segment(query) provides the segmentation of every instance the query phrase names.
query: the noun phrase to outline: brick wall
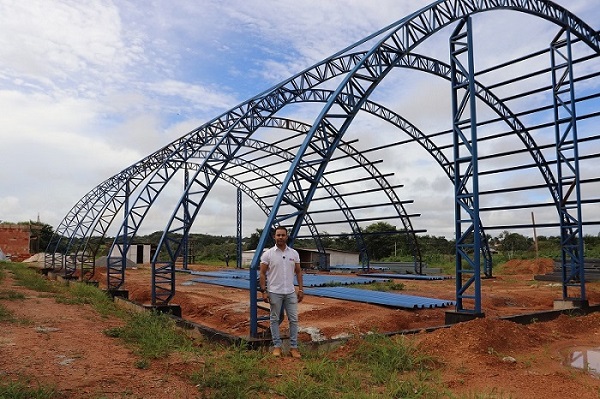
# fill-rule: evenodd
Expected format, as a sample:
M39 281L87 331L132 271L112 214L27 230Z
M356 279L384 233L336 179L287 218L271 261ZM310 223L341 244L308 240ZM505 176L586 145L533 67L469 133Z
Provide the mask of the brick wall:
M0 248L4 254L12 260L18 262L26 259L30 257L30 240L31 230L29 224L0 224Z

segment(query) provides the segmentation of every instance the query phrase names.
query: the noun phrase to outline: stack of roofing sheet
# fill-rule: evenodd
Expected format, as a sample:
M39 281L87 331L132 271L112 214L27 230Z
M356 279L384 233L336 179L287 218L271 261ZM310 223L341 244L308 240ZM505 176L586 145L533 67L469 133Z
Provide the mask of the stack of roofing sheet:
M389 273L370 273L368 274L358 274L358 276L368 276L376 278L399 279L426 280L435 280L452 279L452 276L432 275L403 274Z
M412 309L425 308L433 308L450 306L455 303L451 301L416 296L354 288L344 287L322 287L318 288L304 288L304 294L360 302L383 305L391 307ZM246 279L236 278L197 278L192 281L203 283L213 284L243 289L250 289L250 281Z
M322 288L312 288L303 290L305 294L338 299L384 305L392 307L413 309L422 308L433 308L450 306L455 303L452 301L416 296L354 288L344 287L324 287Z

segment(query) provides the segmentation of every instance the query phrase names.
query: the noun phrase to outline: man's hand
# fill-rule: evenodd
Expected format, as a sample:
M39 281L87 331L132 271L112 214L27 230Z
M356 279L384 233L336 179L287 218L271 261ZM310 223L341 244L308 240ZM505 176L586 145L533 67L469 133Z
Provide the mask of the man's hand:
M304 295L303 290L298 290L297 296L298 300L298 302L302 302L303 298Z

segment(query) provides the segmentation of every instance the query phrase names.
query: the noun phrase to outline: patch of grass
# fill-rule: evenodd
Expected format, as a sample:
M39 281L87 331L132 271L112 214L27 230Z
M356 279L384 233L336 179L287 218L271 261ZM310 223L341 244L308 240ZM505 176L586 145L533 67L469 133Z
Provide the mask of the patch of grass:
M389 397L393 398L414 399L420 398L435 399L449 398L449 395L445 388L438 385L430 373L420 371L403 379L394 379L389 381L386 387Z
M12 322L16 321L15 317L14 317L13 313L0 303L0 322L5 321ZM0 396L1 399L3 397L1 396Z
M287 375L282 375L274 387L275 392L283 397L296 399L311 398L342 398L347 399L388 398L447 398L448 394L435 371L435 360L421 354L402 337L392 338L377 334L367 336L357 341L354 350L347 355L335 360L328 359L327 354L306 352L301 367Z
M146 312L133 313L129 316L125 326L104 330L106 335L122 339L128 344L133 347L135 352L144 359L154 359L163 358L175 351L189 351L193 350L193 342L189 339L177 328L174 320L167 315L154 311Z
M314 380L314 379L303 373L301 373L294 377L286 379L277 385L276 389L279 394L288 399L306 399L319 398L326 399L333 398L337 396L335 392L329 384L324 384Z
M513 398L512 394L504 392L496 388L492 388L486 392L482 392L470 393L466 395L460 396L461 399L509 399Z
M353 354L353 359L358 362L362 363L363 367L371 373L372 379L376 383L381 384L386 383L396 377L397 373L412 371L424 371L428 369L433 369L435 362L432 358L422 354L403 336L389 337L378 334L372 334L364 337L363 341Z
M224 348L220 348L207 357L203 369L195 373L192 373L190 377L193 383L204 393L203 397L212 398L237 398L241 399L255 397L260 393L268 393L270 386L267 381L269 373L263 352L248 350L240 345Z
M12 272L17 284L24 287L40 292L45 292L54 293L60 291L59 285L54 284L50 281L45 279L36 271L27 267L26 265L18 263L11 263L7 268Z
M25 295L21 293L11 290L0 290L0 300L21 300L25 299Z
M331 360L326 357L316 356L307 352L303 361L303 367L296 372L289 375L284 375L280 382L277 383L274 388L276 392L285 397L298 399L307 398L329 398L338 397L338 393L345 394L353 391L349 386L354 386L355 391L360 391L360 380L355 378L350 370L341 362Z
M32 384L26 380L11 382L0 382L0 398L21 399L50 399L63 397L54 387L48 386L44 386L37 384Z
M110 296L105 292L94 286L83 283L75 283L73 284L69 284L68 290L65 294L58 297L57 302L61 303L78 305L83 304L89 304L93 306L100 315L105 316L118 314L119 310Z
M399 291L404 290L405 286L401 283L396 283L392 281L387 281L383 282L376 282L368 284L355 286L358 288L362 288L375 291L381 291L385 292L392 291Z

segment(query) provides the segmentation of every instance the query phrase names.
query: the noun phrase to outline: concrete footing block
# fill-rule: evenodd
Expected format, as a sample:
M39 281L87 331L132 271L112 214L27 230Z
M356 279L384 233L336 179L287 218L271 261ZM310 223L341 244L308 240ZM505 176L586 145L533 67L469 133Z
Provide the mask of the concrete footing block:
M451 324L455 324L460 322L469 321L474 319L486 317L484 313L474 313L452 312L445 312L445 324L449 325Z
M182 314L181 307L180 305L173 304L169 304L167 305L145 305L144 307L147 309L155 310L161 313L169 314L179 318L181 318Z
M120 298L127 299L129 298L128 294L128 290L116 289L108 289L107 292L112 298L116 298L116 297Z
M584 309L589 307L589 303L587 300L573 299L561 300L554 300L554 310L578 309Z

